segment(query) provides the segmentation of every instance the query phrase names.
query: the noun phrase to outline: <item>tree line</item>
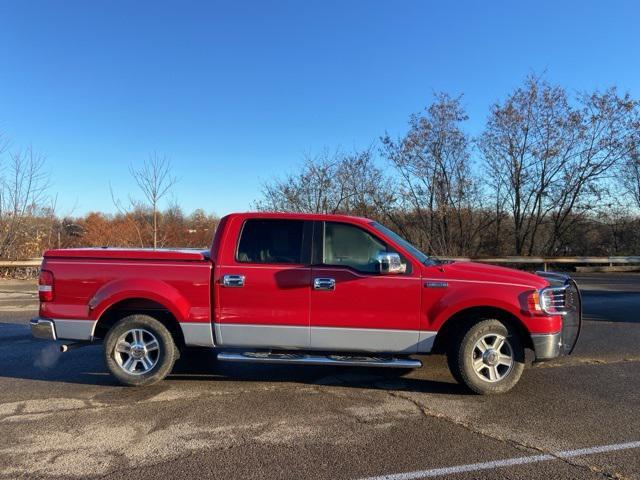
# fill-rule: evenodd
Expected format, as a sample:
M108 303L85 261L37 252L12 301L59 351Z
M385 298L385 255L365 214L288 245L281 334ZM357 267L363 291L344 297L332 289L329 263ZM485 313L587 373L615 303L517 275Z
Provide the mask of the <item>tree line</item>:
M165 201L178 180L173 173L171 162L164 156L153 153L138 167L130 166L130 174L138 188L122 199L110 188L113 205L116 213L90 212L82 216L60 215L56 214L56 200L50 194L50 188L44 156L38 153L31 147L24 149L13 149L7 140L0 144L0 186L0 259L22 259L40 256L44 250L56 248L91 247L122 247L151 248L174 247L203 248L209 245L219 219L216 215L198 209L187 215L175 201Z
M472 137L464 127L468 118L462 97L439 92L422 112L410 116L407 131L398 137L385 134L372 146L362 151L327 150L307 157L296 172L266 182L256 207L266 210L353 214L365 216L384 222L428 253L445 256L520 255L592 255L637 254L640 250L639 219L640 199L640 103L613 87L605 90L570 94L567 89L532 75L509 95L492 105L480 134Z
M254 206L259 210L349 214L369 217L384 223L428 253L441 256L528 255L627 255L640 253L640 102L612 87L602 91L573 93L540 77L530 76L517 88L491 106L479 135L471 135L466 129L468 119L463 97L438 92L424 110L410 116L406 131L398 136L383 134L367 148L356 152L331 147L305 157L295 172L268 180ZM87 246L164 247L207 247L219 218L201 210L186 215L170 195L179 179L174 175L168 158L153 152L142 164L129 168L138 190L122 198L111 189L115 214L92 212L82 216L58 215L43 156L31 147L17 148L0 138L0 258L25 258L38 256L47 248Z

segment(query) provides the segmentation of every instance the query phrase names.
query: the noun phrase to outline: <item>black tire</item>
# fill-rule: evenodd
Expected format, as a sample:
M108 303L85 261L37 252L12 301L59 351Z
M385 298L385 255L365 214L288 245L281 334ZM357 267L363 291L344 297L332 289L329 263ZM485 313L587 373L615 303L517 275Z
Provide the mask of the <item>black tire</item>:
M164 379L171 371L178 356L178 351L172 336L168 329L159 321L151 316L140 314L135 314L123 318L110 328L104 339L104 351L106 366L114 377L121 383L128 386L144 386L154 384ZM117 342L125 335L123 345L129 345L130 351L139 355L139 351L134 352L133 346L138 346L140 342L134 343L126 341L135 339L133 331L142 332L142 343L147 342L154 351L144 350L144 362L134 357L133 353L129 354L116 350ZM133 373L129 373L125 367L130 356L132 359Z
M456 337L455 342L447 352L446 357L449 370L455 381L460 384L464 384L464 379L460 374L460 370L458 367L459 343L462 337Z
M474 324L467 330L465 334L460 336L447 355L448 364L454 378L475 393L485 395L503 393L508 391L516 385L522 374L525 364L525 350L519 333L501 321L494 319L487 319ZM498 353L512 356L512 360L509 366L501 364L495 365L486 365L477 343L482 339L493 339L494 344L489 343L490 347L499 345L499 337L504 337L505 342ZM496 355L489 352L487 356L487 363L492 364ZM478 362L481 366L479 373L474 368L474 361ZM493 375L494 379L488 378Z

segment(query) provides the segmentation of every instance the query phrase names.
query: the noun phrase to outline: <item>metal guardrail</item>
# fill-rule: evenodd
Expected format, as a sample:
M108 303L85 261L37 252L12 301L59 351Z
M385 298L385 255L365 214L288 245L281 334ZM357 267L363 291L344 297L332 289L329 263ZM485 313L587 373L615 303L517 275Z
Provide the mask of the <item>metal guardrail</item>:
M506 257L483 258L463 257L437 257L443 260L460 261L470 261L483 263L504 264L529 264L542 265L546 272L548 264L585 264L606 265L610 266L640 264L640 256L618 256L600 257L586 256L564 257L542 257L520 256L508 256ZM39 267L43 258L34 258L25 260L0 260L0 268L16 268Z
M640 264L640 256L616 256L602 257L586 256L564 257L544 257L522 256L506 256L508 257L485 258L457 257L438 257L445 260L470 261L483 263L510 264L534 264L543 266L545 272L549 264L591 264L612 266L617 265L623 265Z
M39 267L42 261L42 258L33 258L35 259L19 260L0 260L0 268L20 268L35 267Z

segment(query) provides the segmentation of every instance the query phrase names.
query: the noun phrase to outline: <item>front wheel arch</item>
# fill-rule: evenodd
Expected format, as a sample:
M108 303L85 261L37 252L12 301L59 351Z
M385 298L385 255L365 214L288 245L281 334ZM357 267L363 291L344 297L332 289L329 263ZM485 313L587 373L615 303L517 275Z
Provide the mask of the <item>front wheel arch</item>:
M499 320L517 332L525 348L533 349L533 343L529 332L519 318L507 311L499 308L486 306L478 306L465 309L455 313L444 322L438 330L431 353L446 354L452 345L458 341L473 325L487 319L495 319Z

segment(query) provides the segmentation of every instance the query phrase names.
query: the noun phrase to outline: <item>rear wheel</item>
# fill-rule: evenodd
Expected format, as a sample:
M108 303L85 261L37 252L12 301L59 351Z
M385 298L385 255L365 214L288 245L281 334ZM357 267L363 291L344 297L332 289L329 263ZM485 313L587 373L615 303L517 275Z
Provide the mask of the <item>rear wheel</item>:
M178 354L177 348L169 331L163 324L154 318L146 315L131 315L120 320L110 329L105 337L104 344L105 361L109 370L122 384L130 386L141 386L154 384L165 378L171 371Z
M524 368L525 354L523 344L517 332L501 321L494 319L481 321L471 326L465 334L458 340L449 353L448 361L452 374L456 380L462 383L474 392L480 394L488 394L503 393L514 387L519 380Z

